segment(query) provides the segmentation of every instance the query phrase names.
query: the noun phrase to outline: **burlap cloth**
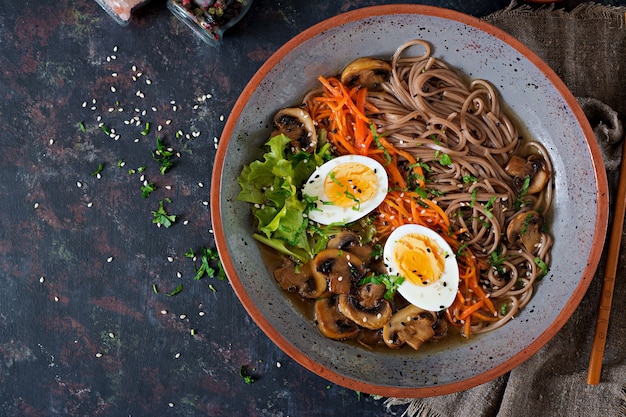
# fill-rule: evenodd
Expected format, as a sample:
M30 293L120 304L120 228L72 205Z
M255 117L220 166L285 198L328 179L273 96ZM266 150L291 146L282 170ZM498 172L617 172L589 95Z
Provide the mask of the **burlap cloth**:
M385 400L386 410L396 415L427 417L500 417L555 416L574 417L581 416L626 417L626 310L623 305L626 298L626 281L622 277L626 271L626 238L620 257L600 385L592 386L585 384L604 269L604 257L584 299L569 321L553 340L527 361L507 374L488 383L460 393L423 399L406 399L390 398ZM485 20L511 34L529 47L553 68L578 99L591 123L602 150L612 192L616 189L623 134L621 121L626 113L626 9L586 3L569 12L553 7L546 7L536 10L513 1L506 9L487 16Z

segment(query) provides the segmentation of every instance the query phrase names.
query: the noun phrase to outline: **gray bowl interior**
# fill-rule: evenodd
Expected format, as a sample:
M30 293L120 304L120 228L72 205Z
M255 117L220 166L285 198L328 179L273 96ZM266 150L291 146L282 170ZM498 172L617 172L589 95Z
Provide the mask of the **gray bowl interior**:
M271 70L251 96L236 124L235 131L227 145L227 157L222 171L221 210L226 241L239 279L261 314L288 342L313 361L337 374L373 385L405 388L435 387L473 378L489 369L503 366L548 330L572 296L587 265L596 225L596 181L591 153L582 128L562 95L538 68L521 53L502 40L472 26L442 17L421 15L390 15L350 22L324 32L299 44ZM264 265L261 249L251 236L253 223L248 205L235 200L240 190L236 180L243 165L261 157L260 145L270 136L272 115L282 107L297 104L306 91L316 86L317 75L337 73L351 60L360 56L389 57L401 43L416 38L427 40L433 47L433 55L473 78L483 78L492 82L509 108L524 123L526 132L545 145L550 154L555 170L555 203L551 228L554 238L550 271L540 284L531 302L517 318L499 330L450 347L426 352L374 353L355 346L326 339L319 334L311 320L304 316L275 284L270 269Z

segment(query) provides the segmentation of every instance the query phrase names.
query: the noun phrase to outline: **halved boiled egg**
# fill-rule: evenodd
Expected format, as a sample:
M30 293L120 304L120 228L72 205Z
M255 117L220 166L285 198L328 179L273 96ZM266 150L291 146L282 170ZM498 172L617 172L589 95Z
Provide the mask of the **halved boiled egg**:
M459 283L459 268L454 253L444 238L434 231L424 226L413 224L406 224L395 229L388 238L385 244L383 252L384 263L387 267L389 275L397 275L405 278L404 282L398 287L398 291L406 300L420 308L431 311L439 311L448 308L455 299Z
M363 217L380 205L385 198L388 191L388 178L383 166L374 159L359 155L345 155L333 159L318 167L303 186L302 193L315 202L315 207L310 210L308 216L312 220L325 225L350 223Z

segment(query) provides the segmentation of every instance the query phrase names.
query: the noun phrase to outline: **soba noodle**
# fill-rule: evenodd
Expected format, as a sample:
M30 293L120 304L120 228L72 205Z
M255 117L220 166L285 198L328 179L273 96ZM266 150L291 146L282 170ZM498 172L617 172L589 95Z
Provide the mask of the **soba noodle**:
M499 256L509 258L503 265L500 273L494 267L481 271L481 284L496 305L506 305L505 314L498 311L498 321L493 323L477 323L472 330L473 334L498 328L516 314L530 301L535 283L542 272L537 265L536 257L548 264L552 241L549 233L543 233L538 254L531 254L524 247L509 249L503 236L510 221L521 210L532 209L546 214L552 205L551 180L540 195L527 200L523 207L516 207L516 192L512 187L512 178L503 167L513 154L540 153L550 165L546 150L540 143L530 140L521 142L514 123L507 117L491 84L484 80L464 81L458 73L443 62L431 56L431 48L427 42L416 40L402 45L391 58L392 71L389 83L383 84L384 92L370 92L367 97L379 112L368 115L378 128L378 132L399 148L407 149L419 161L429 164L431 171L426 174L428 190L439 196L434 199L449 217L455 230L465 229L464 242L471 248L473 253L488 266L491 255L500 249ZM408 48L418 45L426 51L420 56L407 58L403 55ZM435 163L441 153L449 155L453 164L448 166ZM492 200L490 215L486 214L483 206ZM470 185L465 180L468 175L475 179ZM503 270L507 278L501 276Z

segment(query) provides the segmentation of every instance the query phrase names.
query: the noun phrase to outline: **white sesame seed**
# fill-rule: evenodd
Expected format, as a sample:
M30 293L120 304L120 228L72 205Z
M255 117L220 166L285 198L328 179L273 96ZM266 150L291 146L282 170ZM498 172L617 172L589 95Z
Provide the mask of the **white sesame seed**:
M111 59L115 60L116 58L117 60L117 56L115 55L111 55Z
M36 210L39 206L39 203L37 202L35 204L34 202L34 207Z
M116 92L117 91L116 88L117 87L111 86L110 88L111 92Z
M49 141L49 145L53 145L54 143L54 139L50 139Z
M182 274L179 270L176 275L177 275L178 278L182 278Z
M44 275L43 277L42 275L39 280L40 283L44 283L45 279Z
M108 336L111 338L114 338L115 337L114 333L110 332L109 332Z
M186 317L186 314L182 314L178 317L182 320L186 319L187 315Z
M168 406L171 407L169 408L174 407L174 403L170 402L169 404L168 402Z
M93 202L89 202L88 204L87 202L87 207L90 208L93 206Z
M150 79L146 79L146 84L150 85L152 82Z
M167 258L170 263L174 261L174 258L170 256L167 257L169 258Z
M164 187L168 190L171 190L172 188L172 186L171 185L167 185Z
M82 103L82 107L85 108L87 107L87 101L85 101Z
M118 75L118 73L116 72L114 72L110 75L113 77L117 77Z
M224 115L220 115L219 119L220 121L224 121L225 118Z
M279 368L282 366L281 362L276 362L276 367Z
M176 358L180 358L181 354L179 353L177 353L173 356Z
M108 259L107 257L107 263L111 263L113 261L113 257L109 257Z
M202 188L203 186L204 188L204 186L203 182L199 182L198 185L198 186Z
M205 314L205 312L201 311L197 314L200 316L204 316Z
M168 314L167 313L167 310L163 309L165 310L161 310L161 314L164 315Z
M58 302L59 300L58 296L55 296L54 299L55 302Z
M204 201L201 203L205 206L208 206L209 204L209 202L208 201Z
M115 47L114 45L113 52L117 52L118 50L118 46L116 45Z
M183 225L187 225L189 222L190 221L186 220L183 222Z
M95 357L99 358L102 357L102 353L99 353L99 352L95 354Z
M78 188L81 188L82 187L82 183L79 181L78 180L76 184Z

